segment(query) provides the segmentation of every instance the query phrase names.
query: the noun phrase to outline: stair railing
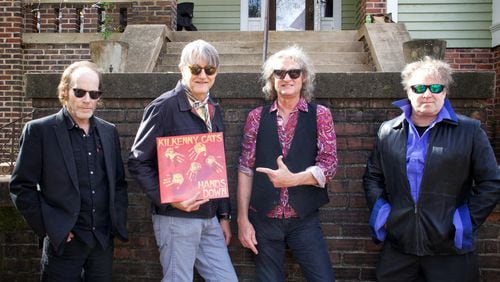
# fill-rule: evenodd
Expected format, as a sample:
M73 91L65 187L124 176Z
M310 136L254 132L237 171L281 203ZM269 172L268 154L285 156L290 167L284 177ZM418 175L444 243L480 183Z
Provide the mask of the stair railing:
M265 4L265 9L264 16L265 14L264 23L264 36L263 45L262 64L263 62L263 65L267 58L268 41L269 23L269 8L270 2L269 0L266 2L268 2L266 6Z
M33 111L25 114L11 122L4 125L0 127L0 136L1 140L0 151L0 175L10 175L14 167L17 156L19 149L19 145L18 145L21 132L26 120L31 120L33 115Z

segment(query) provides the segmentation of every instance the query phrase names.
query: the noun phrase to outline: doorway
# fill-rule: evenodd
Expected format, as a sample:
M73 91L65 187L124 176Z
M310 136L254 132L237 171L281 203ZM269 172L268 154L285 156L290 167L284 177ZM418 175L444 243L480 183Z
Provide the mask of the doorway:
M314 0L269 0L269 30L283 31L306 30L314 30Z
M324 30L341 30L341 0L309 0L241 0L240 23L240 30L245 31L260 31L264 30L266 12L269 8L269 30L283 31L286 30L313 30L317 31Z

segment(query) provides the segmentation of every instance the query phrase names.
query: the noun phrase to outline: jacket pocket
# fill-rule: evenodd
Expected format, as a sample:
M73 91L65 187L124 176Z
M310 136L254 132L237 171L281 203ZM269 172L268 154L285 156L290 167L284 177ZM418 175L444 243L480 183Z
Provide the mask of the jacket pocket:
M386 236L386 223L388 218L391 211L391 207L389 203L386 202L383 198L379 198L373 207L371 215L369 220L369 224L372 232L372 238L376 244L380 243L384 241Z
M472 224L470 216L469 208L468 208L467 204L463 204L456 209L453 216L453 225L455 228L454 243L456 248L466 250L472 249L473 243L473 237Z

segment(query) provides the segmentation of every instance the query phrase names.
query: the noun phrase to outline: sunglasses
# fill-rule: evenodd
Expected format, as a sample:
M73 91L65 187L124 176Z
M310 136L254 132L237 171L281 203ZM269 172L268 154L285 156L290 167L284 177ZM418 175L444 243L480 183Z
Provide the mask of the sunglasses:
M89 91L82 89L77 88L73 88L74 95L78 98L82 98L87 94L85 93L89 93L90 98L94 100L96 100L100 98L102 94L102 91Z
M422 94L426 92L427 89L429 89L431 93L435 94L439 94L440 93L444 90L445 86L441 84L433 84L429 85L417 84L419 85L414 85L410 86L414 93L418 94Z
M197 64L192 64L194 65L188 65L188 66L190 70L191 74L195 75L199 75L200 74L202 70L204 70L206 75L210 76L215 74L217 72L217 68L214 66L208 65L204 67L201 67L201 66Z
M300 77L302 70L300 69L291 69L289 70L274 70L273 73L276 78L283 79L285 78L287 74L288 74L291 79L296 79Z

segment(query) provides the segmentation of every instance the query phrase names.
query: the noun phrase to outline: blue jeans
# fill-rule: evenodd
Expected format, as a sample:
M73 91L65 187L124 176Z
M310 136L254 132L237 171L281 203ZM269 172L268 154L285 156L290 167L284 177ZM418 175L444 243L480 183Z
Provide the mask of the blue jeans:
M162 281L169 282L184 281L193 281L193 266L197 269L199 274L203 277L205 281L220 282L231 282L238 281L234 268L232 264L220 225L216 217L207 219L193 218L186 218L158 215L153 215L153 224L156 240L160 253L160 261L162 265L163 273L163 277Z
M319 220L318 211L302 219L297 218L283 219L276 219L264 217L260 217L254 212L250 211L250 220L253 225L256 232L257 246L258 254L255 259L257 276L258 281L285 281L284 266L285 249L287 244L291 250L295 259L298 263L305 277L309 282L314 281L322 282L335 281L334 274L327 246L324 240Z

